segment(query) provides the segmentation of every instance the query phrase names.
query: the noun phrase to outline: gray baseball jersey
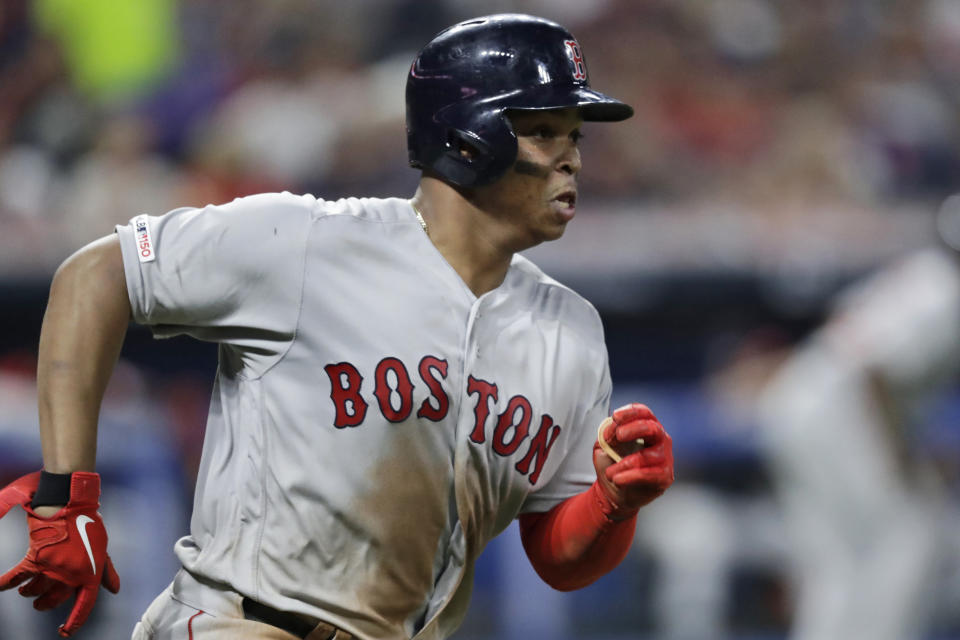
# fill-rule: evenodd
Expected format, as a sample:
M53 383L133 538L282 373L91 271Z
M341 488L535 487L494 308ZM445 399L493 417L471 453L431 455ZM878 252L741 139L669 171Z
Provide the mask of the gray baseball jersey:
M523 511L542 512L588 487L595 479L591 453L596 425L608 414L611 385L601 322L593 306L516 255L501 287L476 298L419 226L409 201L401 199L346 199L333 202L285 193L246 197L222 206L174 210L160 217L140 216L118 228L133 316L160 337L184 334L219 343L219 366L212 398L189 535L177 542L176 552L185 569L276 608L312 615L365 638L444 638L459 625L467 608L475 559L485 545Z

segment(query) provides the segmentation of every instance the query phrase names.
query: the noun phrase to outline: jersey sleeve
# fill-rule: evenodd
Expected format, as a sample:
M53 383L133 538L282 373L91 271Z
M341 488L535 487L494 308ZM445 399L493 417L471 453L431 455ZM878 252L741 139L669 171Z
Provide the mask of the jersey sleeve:
M596 474L593 464L593 447L599 425L610 413L610 402L612 387L607 352L601 340L602 362L597 369L599 381L594 394L583 404L583 408L577 412L577 420L568 427L575 431L565 455L557 470L544 486L529 494L519 512L545 512L567 499L586 490L596 479Z
M297 324L303 284L305 249L315 198L285 194L265 194L237 199L225 205L177 209L159 217L140 215L118 228L129 298L134 321L148 326L157 338L186 334L200 339L246 347L268 354L278 354L292 338Z

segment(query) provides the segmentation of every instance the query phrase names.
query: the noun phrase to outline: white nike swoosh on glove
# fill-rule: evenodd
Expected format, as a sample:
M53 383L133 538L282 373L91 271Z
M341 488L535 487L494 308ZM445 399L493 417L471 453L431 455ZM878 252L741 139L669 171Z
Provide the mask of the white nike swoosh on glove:
M96 573L96 566L91 546L87 535L86 526L95 521L87 515L82 515L77 517L76 522L76 526L79 532L80 536L89 558L94 575Z

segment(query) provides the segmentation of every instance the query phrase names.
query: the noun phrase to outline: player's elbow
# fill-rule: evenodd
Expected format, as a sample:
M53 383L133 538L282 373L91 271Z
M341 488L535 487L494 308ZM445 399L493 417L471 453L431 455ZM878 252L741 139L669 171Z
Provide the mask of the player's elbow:
M127 289L119 238L115 235L110 235L88 244L73 254L61 264L54 275L51 285L50 294L51 302L65 302L72 306L81 301L99 308L101 312L111 312L129 318L130 307L127 295Z

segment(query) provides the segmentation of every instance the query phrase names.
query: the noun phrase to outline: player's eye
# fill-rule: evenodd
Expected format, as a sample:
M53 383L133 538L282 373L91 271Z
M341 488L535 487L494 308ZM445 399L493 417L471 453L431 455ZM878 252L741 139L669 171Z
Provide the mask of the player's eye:
M584 134L578 129L573 131L570 135L570 139L576 144L580 143L584 139Z
M534 128L532 132L532 135L537 138L544 139L552 138L556 136L554 129L550 127L545 125L541 125Z

